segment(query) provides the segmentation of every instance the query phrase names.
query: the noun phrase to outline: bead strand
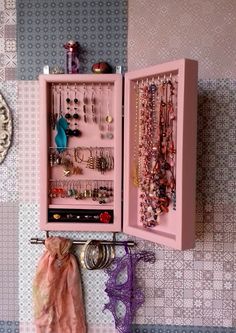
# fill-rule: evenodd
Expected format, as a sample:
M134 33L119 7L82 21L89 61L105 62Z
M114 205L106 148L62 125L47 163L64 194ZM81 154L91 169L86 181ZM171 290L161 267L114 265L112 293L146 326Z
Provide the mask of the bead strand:
M174 107L173 98L175 89L171 76L169 80L164 77L163 80L156 82L154 80L143 83L136 86L136 114L135 135L137 136L137 128L139 128L138 143L139 186L140 190L140 216L142 224L146 227L153 227L159 224L161 214L168 213L170 202L175 210L176 187L175 180L175 168L176 162L175 158L176 152L175 142L176 128L176 108ZM134 153L134 160L136 160L136 153Z

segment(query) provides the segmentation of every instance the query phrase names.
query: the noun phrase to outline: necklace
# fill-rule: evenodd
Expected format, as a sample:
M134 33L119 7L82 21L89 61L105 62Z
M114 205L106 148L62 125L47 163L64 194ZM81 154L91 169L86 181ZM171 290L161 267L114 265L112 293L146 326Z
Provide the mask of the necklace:
M135 118L134 137L134 146L133 159L132 178L134 186L138 187L139 185L139 178L140 180L139 172L140 168L139 167L138 149L139 135L140 131L139 130L139 109L140 105L139 104L140 100L139 91L140 93L139 83L137 80L135 87L134 85L135 93L135 97L136 95L135 102Z
M134 185L139 187L140 191L140 217L144 227L154 227L160 223L160 216L165 213L168 213L171 202L174 210L176 193L175 184L175 167L176 163L175 159L176 153L175 143L176 123L176 113L173 101L175 87L171 76L168 80L164 78L155 82L154 77L150 83L148 79L145 83L136 83L135 91L136 95L135 106L136 110L135 131L135 148L137 148L138 157L134 148L134 166L133 181Z

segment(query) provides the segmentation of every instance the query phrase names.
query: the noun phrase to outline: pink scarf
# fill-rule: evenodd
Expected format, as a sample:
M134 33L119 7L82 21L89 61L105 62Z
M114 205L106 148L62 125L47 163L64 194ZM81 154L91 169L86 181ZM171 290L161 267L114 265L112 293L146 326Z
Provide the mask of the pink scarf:
M36 333L86 333L85 313L84 309L80 276L76 259L69 251L72 243L67 239L59 237L50 237L45 240L46 251L43 255L39 262L35 277L33 283L33 291L34 313L36 328Z

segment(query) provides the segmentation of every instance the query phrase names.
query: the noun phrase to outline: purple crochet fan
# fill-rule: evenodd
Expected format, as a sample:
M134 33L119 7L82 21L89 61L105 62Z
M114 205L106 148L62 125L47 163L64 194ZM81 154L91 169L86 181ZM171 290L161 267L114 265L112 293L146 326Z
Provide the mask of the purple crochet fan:
M126 253L123 257L119 257L114 260L112 267L106 270L109 277L106 283L106 288L105 290L109 298L109 302L105 305L104 309L110 310L114 318L116 329L121 333L131 333L131 325L134 318L135 313L140 306L144 303L144 295L140 288L138 287L135 275L136 266L141 259L145 262L155 263L155 253L148 251L142 251L131 253L130 249L125 244ZM117 307L120 302L125 306L126 310L125 314L123 318L118 317L117 312ZM126 282L122 283L118 283L118 276L123 272L127 274Z

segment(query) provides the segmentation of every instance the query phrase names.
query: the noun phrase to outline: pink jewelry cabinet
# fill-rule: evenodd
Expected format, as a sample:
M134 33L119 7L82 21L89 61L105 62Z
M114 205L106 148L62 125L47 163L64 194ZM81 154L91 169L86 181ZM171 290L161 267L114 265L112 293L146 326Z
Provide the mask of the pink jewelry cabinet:
M89 231L113 232L122 230L126 233L177 249L188 249L194 247L196 150L197 96L197 61L183 59L127 73L125 77L124 114L122 118L122 76L118 74L104 74L40 75L41 113L41 170L40 193L41 207L40 226L42 230Z

